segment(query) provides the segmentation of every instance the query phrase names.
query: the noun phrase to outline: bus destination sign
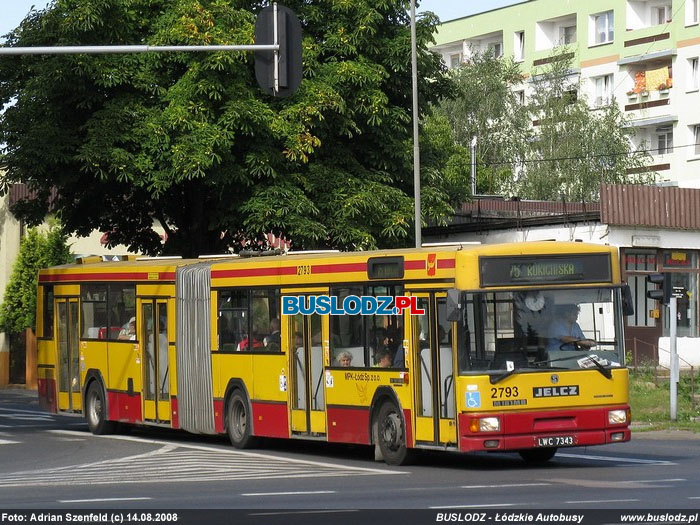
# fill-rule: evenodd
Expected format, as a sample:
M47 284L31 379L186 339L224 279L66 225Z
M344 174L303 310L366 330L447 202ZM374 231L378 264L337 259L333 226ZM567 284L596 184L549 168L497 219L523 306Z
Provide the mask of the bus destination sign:
M555 284L580 283L611 282L611 263L609 254L577 254L564 256L480 257L480 269L481 287L494 286L521 285L530 284Z

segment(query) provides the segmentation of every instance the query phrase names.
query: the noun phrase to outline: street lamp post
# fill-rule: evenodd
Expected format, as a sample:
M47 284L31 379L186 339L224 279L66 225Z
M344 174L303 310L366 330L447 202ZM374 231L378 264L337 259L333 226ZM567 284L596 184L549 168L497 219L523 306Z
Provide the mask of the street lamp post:
M410 16L411 36L412 74L413 139L414 149L413 161L414 175L414 204L415 226L415 244L416 248L420 248L422 244L421 235L421 210L420 187L420 168L419 129L418 100L417 69L417 45L415 15L415 0L411 0Z

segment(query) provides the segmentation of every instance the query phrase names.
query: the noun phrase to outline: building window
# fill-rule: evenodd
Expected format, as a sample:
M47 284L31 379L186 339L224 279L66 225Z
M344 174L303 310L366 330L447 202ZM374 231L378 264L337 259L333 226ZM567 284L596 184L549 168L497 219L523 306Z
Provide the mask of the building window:
M689 77L688 90L698 90L700 87L699 73L698 66L698 56L693 58L689 59Z
M567 26L560 29L560 36L561 41L564 45L568 45L576 43L577 39L577 30L575 25L571 26Z
M453 69L459 67L462 61L460 53L454 53L456 54L451 54L449 58L450 65L449 67Z
M672 153L673 147L673 130L669 125L668 127L657 128L657 154L667 154Z
M493 56L497 58L502 56L503 54L503 47L501 42L495 42L493 43L489 43L487 46L488 51L493 54Z
M608 11L606 12L597 14L592 16L594 32L594 36L593 40L594 44L599 44L612 42L614 39L614 11Z
M634 301L634 314L627 317L627 325L635 327L653 327L656 323L654 317L651 316L651 312L655 310L656 306L655 301L648 298L646 294L652 287L648 282L646 278L646 274L636 274L636 272L655 272L657 267L656 251L627 251L624 256L625 264L625 269L627 273L627 282L631 290Z
M699 9L699 0L686 0L686 25L691 25L698 24L699 18L698 13Z
M524 60L524 45L525 35L524 31L514 32L514 58L516 61L520 61Z
M596 77L593 78L595 89L594 107L599 107L607 105L611 102L612 98L613 80L613 74Z
M525 105L525 91L523 90L519 90L513 92L517 104L522 106ZM700 128L700 125L696 127Z
M694 154L698 156L700 156L700 124L696 124L693 128L694 134Z
M672 17L671 6L667 5L668 6L661 6L655 7L653 12L654 20L658 26L672 21Z

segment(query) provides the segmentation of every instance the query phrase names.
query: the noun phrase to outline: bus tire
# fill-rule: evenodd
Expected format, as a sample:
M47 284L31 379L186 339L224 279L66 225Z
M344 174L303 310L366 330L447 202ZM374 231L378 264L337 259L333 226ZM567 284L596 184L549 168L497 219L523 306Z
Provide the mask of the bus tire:
M251 416L248 403L245 395L240 392L240 390L236 390L232 395L228 404L226 423L226 427L229 438L233 446L240 449L251 448L255 445L256 440L252 435L252 429Z
M89 429L93 434L98 435L110 434L115 432L117 428L117 422L107 420L106 411L107 407L103 390L99 381L93 381L88 388L85 400L86 419L88 424Z
M557 447L552 447L548 448L541 448L520 450L519 453L522 459L529 463L545 463L554 457L557 451Z
M404 465L409 463L412 458L411 451L407 448L405 427L402 415L396 405L391 402L385 402L381 406L377 414L376 423L378 445L384 460L388 465Z

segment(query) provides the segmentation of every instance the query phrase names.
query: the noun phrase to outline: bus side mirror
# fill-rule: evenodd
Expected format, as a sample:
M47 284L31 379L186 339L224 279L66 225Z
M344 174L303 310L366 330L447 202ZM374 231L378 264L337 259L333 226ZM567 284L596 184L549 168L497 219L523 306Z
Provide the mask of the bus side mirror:
M452 322L461 320L461 306L460 302L461 292L455 289L451 289L447 291L446 314L446 320Z
M629 316L634 315L634 301L632 295L631 290L628 284L625 284L622 288L622 308L624 316Z

